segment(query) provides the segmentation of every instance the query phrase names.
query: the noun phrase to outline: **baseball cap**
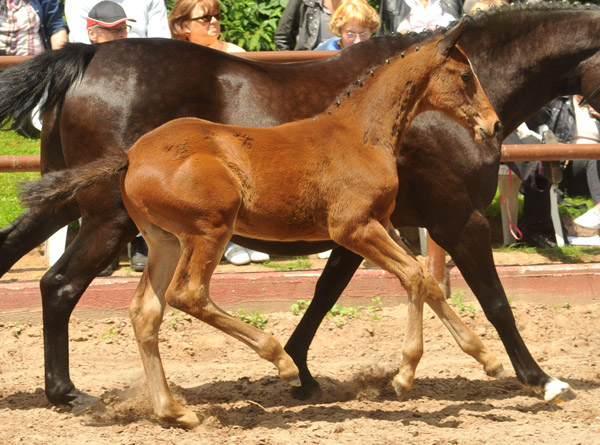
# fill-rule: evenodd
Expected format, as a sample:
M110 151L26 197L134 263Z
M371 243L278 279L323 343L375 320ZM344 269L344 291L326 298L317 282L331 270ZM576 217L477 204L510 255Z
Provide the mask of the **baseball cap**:
M90 11L87 18L87 28L94 25L99 25L106 28L111 28L127 21L131 21L135 22L136 20L131 18L127 18L124 9L118 4L111 1L101 1L94 6Z

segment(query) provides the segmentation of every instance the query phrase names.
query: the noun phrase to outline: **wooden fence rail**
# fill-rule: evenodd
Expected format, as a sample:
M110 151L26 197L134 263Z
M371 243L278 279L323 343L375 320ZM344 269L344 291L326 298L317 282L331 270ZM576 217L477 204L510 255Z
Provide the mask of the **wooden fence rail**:
M501 149L501 161L552 160L595 159L600 159L600 144L562 144L524 145L503 145ZM334 55L335 51L278 51L274 52L253 52L237 53L235 55L253 60L271 63L288 63L322 59ZM40 165L40 156L0 156L0 172L14 172L39 171ZM427 253L430 259L430 267L435 277L441 282L445 276L445 252L428 237ZM25 62L31 56L0 56L0 70Z
M524 144L522 145L503 145L501 149L501 161L553 160L594 159L600 159L600 144ZM0 156L0 172L26 172L39 171L40 167L40 157L35 155L31 156Z

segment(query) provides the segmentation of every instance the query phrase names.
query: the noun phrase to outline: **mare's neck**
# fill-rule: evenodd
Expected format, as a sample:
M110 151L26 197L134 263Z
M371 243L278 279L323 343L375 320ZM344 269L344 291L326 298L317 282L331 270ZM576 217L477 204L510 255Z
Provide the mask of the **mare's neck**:
M269 66L266 75L283 82L282 90L286 97L279 101L290 106L289 113L295 120L305 118L321 112L331 104L335 95L342 97L349 86L367 71L369 67L373 67L383 64L386 59L394 57L405 51L411 42L418 42L428 39L428 36L387 36L373 38L368 41L350 47L325 60L301 64L285 64Z
M435 46L428 46L416 52L414 47L405 51L402 56L397 56L371 70L367 70L361 78L333 105L325 112L348 124L360 134L360 141L367 145L381 146L390 151L395 156L412 120L424 109L424 94L429 82Z
M581 62L600 50L600 10L567 9L563 6L556 9L525 9L518 7L500 12L487 18L477 18L476 22L468 25L460 40L461 47L465 50L491 102L504 125L505 137L519 125L556 96L576 94L580 89L576 68Z

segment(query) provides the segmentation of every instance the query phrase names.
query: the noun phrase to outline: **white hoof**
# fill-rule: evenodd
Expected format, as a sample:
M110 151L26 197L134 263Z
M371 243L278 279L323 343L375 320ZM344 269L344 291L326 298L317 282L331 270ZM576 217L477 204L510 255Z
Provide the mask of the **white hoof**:
M544 388L543 395L545 401L550 401L560 403L572 400L577 396L567 383L561 381L553 378L547 382Z

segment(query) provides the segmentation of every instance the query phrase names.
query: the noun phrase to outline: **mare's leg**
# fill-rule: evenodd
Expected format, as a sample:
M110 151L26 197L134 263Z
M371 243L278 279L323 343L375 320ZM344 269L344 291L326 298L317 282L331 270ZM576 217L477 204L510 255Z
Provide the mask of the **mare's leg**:
M504 345L519 379L522 383L541 393L545 400L568 400L573 398L574 394L567 384L549 376L543 372L531 355L518 331L511 309L495 268L490 241L490 231L487 219L481 213L473 212L460 233L448 234L441 228L437 230L431 226L430 231L438 243L448 251L480 303L487 318L496 329Z
M298 367L301 386L292 388L292 396L301 400L305 400L321 392L320 384L312 377L307 365L307 352L321 322L333 306L349 282L362 261L362 257L340 246L333 249L325 267L317 282L314 297L302 318L285 346L285 350L292 358Z
M73 309L92 280L120 253L123 248L137 233L137 229L122 207L117 206L93 216L89 215L84 216L80 230L59 260L43 277L40 282L42 296L45 369L45 384L46 394L50 402L60 404L70 403L73 407L74 412L85 408L96 401L75 388L69 374L68 323ZM96 207L102 206L99 201Z
M8 225L0 230L0 277L4 274L24 255L40 244L59 229L74 220L80 215L77 206L70 206L61 209L57 212L53 209L27 209L18 217Z

